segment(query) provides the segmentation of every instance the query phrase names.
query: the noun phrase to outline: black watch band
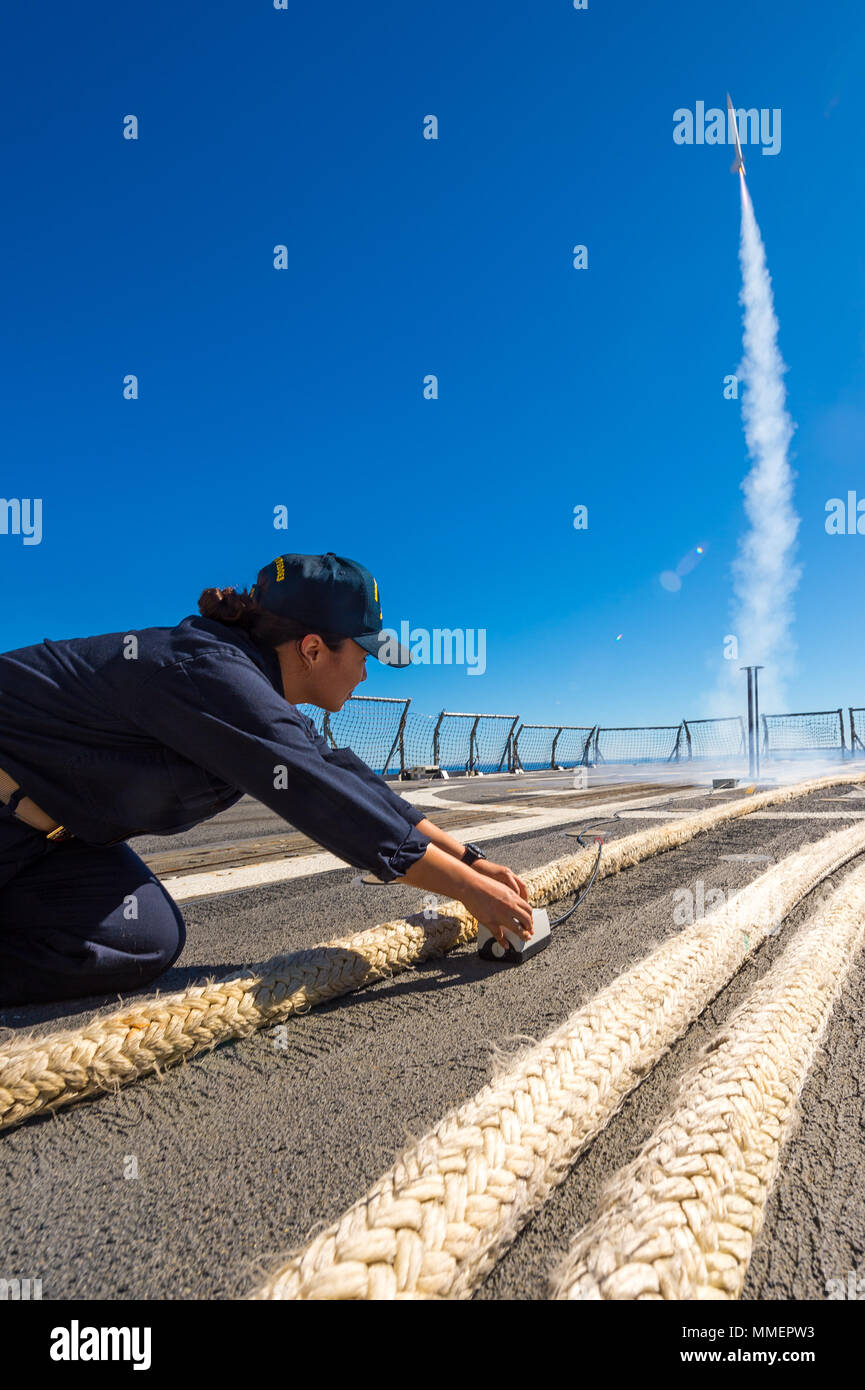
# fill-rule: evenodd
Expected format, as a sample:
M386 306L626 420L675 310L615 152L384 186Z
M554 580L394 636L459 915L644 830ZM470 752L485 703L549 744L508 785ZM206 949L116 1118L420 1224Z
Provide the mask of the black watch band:
M480 848L475 844L467 842L461 862L471 866L477 859L484 859L487 857Z

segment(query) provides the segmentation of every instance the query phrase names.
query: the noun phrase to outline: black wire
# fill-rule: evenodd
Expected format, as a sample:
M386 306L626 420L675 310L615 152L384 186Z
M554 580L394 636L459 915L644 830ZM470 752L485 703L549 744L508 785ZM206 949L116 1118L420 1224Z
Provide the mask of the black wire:
M558 918L550 922L550 928L560 925L570 917L588 894L593 885L599 869L602 854L603 844L599 842L597 856L592 874L582 892L578 894L568 911ZM585 824L575 837L583 847L587 847L582 836L596 826L612 823L612 821L621 819L617 813L614 817L607 818Z
M599 868L603 846L599 842L597 856L592 874L584 890L576 899L568 911L558 918L550 922L550 928L555 927L566 921L573 913L587 895L593 884Z
M575 899L568 911L558 918L550 922L550 927L558 926L567 920L587 896L593 885L599 869L603 846L601 841L598 845L598 852L593 871L584 889ZM591 822L585 824L575 837L583 847L588 847L582 837L589 830L601 825L621 821L621 815L615 812L614 816ZM625 808L629 811L656 809L652 806L645 807Z

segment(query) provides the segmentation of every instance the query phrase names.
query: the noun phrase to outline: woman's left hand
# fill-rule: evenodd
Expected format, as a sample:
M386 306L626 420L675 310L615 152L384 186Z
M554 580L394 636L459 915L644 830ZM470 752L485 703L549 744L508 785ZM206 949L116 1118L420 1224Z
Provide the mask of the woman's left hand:
M524 882L512 871L505 866L498 864L487 859L476 859L471 866L473 870L487 877L498 881L517 893L528 903L528 889Z

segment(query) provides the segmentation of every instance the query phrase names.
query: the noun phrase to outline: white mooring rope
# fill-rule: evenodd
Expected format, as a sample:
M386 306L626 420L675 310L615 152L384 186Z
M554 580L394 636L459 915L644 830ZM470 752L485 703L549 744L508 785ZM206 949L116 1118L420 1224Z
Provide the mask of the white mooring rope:
M551 1296L558 1299L665 1300L735 1299L740 1295L755 1238L760 1229L782 1149L794 1125L797 1101L837 998L865 937L865 868L851 870L840 887L796 935L792 943L705 1048L705 1056L683 1077L677 1099L635 1160L608 1180L591 1221L577 1236L566 1259L551 1278Z
M420 913L284 956L224 978L194 984L179 993L149 996L81 1027L42 1036L26 1036L0 1048L0 1128L14 1125L38 1113L108 1091L309 1008L402 971L415 964L475 939L478 925L459 902L444 902L431 922ZM722 804L666 825L657 825L607 843L597 877L604 877L685 842L726 822L826 787L865 781L865 772L844 772ZM540 906L571 894L590 877L596 856L591 845L524 875L533 905Z
M254 1297L288 1299L465 1298L469 1295L566 1173L570 1164L610 1119L628 1093L732 977L763 939L818 882L865 850L865 824L859 822L787 857L738 894L729 904L670 939L609 985L515 1064L408 1149L362 1199L269 1277Z

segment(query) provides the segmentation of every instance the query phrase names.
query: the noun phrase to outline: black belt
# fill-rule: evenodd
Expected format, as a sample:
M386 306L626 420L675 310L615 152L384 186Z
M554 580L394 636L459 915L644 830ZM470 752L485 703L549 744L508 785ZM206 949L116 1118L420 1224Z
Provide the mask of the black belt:
M19 787L11 794L9 801L5 803L20 822L39 833L44 835L47 840L54 842L60 842L75 838L74 834L64 826L60 825L49 831L42 830L38 827L32 825L21 817L16 815L16 809L20 801L26 797L23 789Z

